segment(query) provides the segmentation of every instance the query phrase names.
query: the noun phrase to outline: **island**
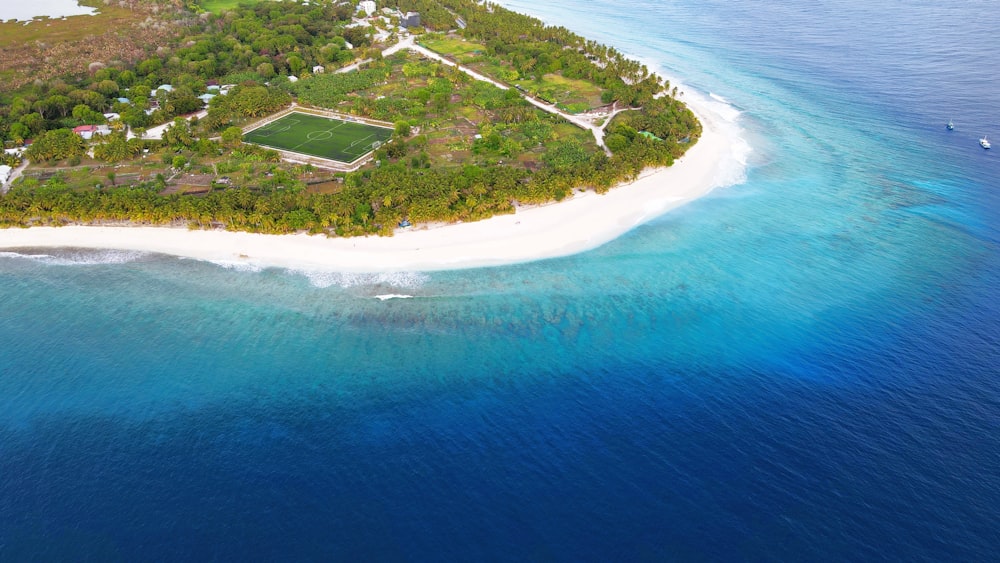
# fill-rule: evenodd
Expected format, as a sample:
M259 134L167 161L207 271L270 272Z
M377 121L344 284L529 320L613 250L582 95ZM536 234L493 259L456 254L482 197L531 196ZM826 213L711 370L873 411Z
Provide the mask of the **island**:
M0 210L0 248L55 247L123 248L165 253L227 263L355 271L426 270L501 264L574 253L605 243L647 219L708 192L716 183L715 165L730 148L708 112L643 65L610 48L496 5L465 0L401 0L386 2L223 2L203 0L180 7L164 1L155 16L136 7L169 40L152 51L134 51L130 60L77 62L76 74L58 66L47 75L9 69L17 77L1 93L0 131L7 170Z

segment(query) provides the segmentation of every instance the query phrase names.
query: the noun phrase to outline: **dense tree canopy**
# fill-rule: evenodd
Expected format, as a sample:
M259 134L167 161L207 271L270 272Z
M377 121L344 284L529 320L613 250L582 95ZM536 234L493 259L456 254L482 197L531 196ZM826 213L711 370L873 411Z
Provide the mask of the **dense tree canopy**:
M29 159L39 161L56 161L82 155L86 149L82 138L70 129L57 129L43 133L28 149L25 154Z

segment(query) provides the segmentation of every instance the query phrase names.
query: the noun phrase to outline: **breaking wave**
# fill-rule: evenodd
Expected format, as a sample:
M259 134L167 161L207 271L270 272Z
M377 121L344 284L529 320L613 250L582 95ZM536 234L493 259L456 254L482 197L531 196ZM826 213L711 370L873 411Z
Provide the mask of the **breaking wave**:
M112 264L123 264L137 261L148 257L151 253L139 251L106 249L102 250L81 250L73 250L59 251L53 254L33 252L29 250L20 251L0 251L0 258L26 259L45 264L63 266L82 266Z
M417 272L363 273L327 272L295 270L289 270L290 272L301 275L307 278L312 286L320 288L335 287L346 288L369 287L376 287L390 289L409 289L416 288L424 284L428 279L428 275Z

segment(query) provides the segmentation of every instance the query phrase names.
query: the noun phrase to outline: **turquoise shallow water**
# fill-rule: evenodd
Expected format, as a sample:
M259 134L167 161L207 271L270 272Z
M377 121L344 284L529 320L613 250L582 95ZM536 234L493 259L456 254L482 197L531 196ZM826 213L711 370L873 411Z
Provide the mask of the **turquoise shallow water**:
M734 117L750 147L743 180L662 217L590 253L516 266L429 274L340 275L234 270L190 260L113 251L0 253L0 559L158 558L407 559L987 559L1000 541L997 535L1000 330L999 176L996 155L978 149L976 138L998 124L1000 88L975 44L1000 27L989 3L903 3L875 6L844 0L822 7L791 2L642 2L627 10L609 2L565 2L507 4L620 48L675 77Z

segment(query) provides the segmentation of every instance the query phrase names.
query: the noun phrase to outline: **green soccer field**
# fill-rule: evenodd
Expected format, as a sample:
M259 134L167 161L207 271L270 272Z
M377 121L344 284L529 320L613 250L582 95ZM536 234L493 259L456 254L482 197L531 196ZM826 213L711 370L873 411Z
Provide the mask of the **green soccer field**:
M368 125L362 123L293 112L265 126L245 134L244 141L272 148L348 163L355 161L389 139L393 131L387 128Z

